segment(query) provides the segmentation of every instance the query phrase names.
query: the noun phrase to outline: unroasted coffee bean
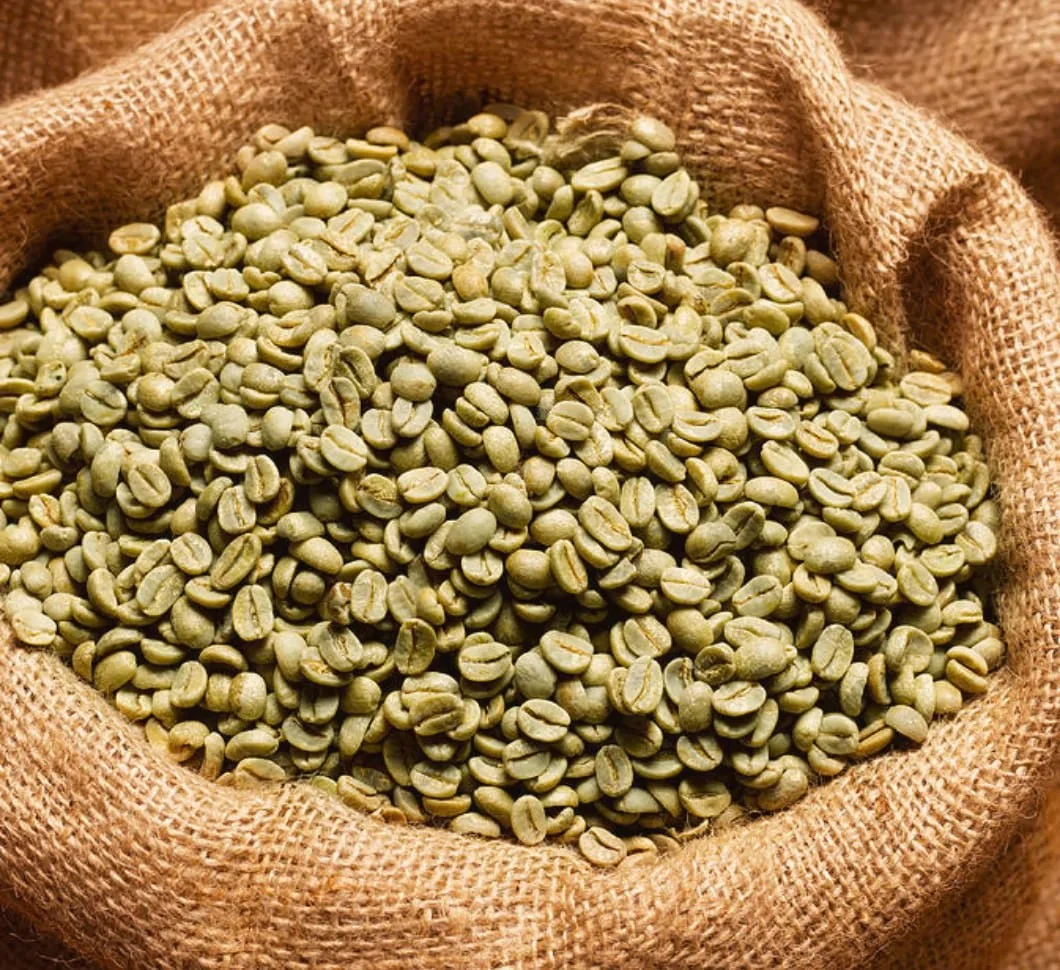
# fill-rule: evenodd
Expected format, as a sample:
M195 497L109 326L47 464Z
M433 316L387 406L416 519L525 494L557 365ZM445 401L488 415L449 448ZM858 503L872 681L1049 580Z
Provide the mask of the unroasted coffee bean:
M583 855L595 865L605 868L617 866L626 858L627 850L621 838L601 826L593 826L585 831L579 838L578 846Z
M510 822L513 833L517 839L525 845L535 845L543 841L547 835L547 820L541 800L533 795L528 794L516 799L512 806Z
M595 777L601 791L610 797L619 797L627 792L632 786L634 777L632 763L624 750L616 745L606 745L597 752L595 763Z
M541 652L544 658L561 673L569 675L581 675L591 666L593 656L593 646L589 641L571 633L551 630L543 634L540 641Z
M559 705L551 701L542 699L531 699L524 702L518 709L517 724L520 731L526 738L547 744L559 742L566 734L571 722L570 714Z

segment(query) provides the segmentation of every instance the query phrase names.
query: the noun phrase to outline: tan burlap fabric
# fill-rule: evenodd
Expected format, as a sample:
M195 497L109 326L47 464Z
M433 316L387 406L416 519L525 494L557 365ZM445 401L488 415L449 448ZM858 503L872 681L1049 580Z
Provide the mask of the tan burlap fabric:
M1060 227L1060 4L1051 0L813 0L840 36L853 70L893 89L909 100L942 116L949 126L974 141L993 158L1015 170L1052 215L1055 227Z
M0 902L21 915L0 922L0 965L138 968L360 968L641 967L1056 968L1060 814L1055 805L1034 822L1060 752L1060 271L1048 229L1015 180L926 115L856 77L822 22L793 0L492 2L488 0L284 0L218 3L196 17L183 17L197 4L6 3L0 27L0 94L44 89L0 108L0 286L61 239L87 236L122 218L150 215L224 165L247 132L268 119L347 130L385 119L421 125L471 106L486 94L562 111L598 100L648 109L671 122L712 199L784 202L822 212L833 232L849 300L876 318L892 346L924 345L942 351L968 376L970 410L989 439L1007 524L999 606L1012 657L989 694L949 723L937 725L924 748L857 767L783 814L690 844L671 857L612 873L595 872L568 851L481 844L432 830L387 828L303 788L253 795L215 788L156 758L114 712L54 660L0 643ZM965 89L946 103L944 79L921 86L996 158L1032 172L1056 172L1056 93L1030 69L1056 67L1060 30L1046 0L992 4L907 1L895 15L947 7L964 43L946 46L947 17L926 19L936 46L928 52L923 31L897 32L921 55L889 62L871 3L831 4L827 14L847 32L856 61L885 80L892 62L922 79L930 70ZM130 46L130 31L163 31L179 16L183 22L147 46L63 87L49 86ZM1022 69L1007 88L988 80L997 60ZM1024 35L1020 19L1036 10L1045 26ZM975 54L962 9L977 8ZM932 51L947 63L919 63Z
M992 158L1014 170L1056 220L1060 215L1060 16L1060 3L1050 0L809 0L806 4L820 12L836 32L852 73L870 78L945 119L947 125L973 141ZM212 0L5 0L0 25L0 101L68 80L122 54L217 2Z

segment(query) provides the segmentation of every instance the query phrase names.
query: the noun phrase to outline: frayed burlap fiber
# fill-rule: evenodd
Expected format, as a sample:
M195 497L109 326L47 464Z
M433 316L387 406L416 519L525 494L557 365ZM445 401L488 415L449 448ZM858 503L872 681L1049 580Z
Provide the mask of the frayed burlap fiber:
M920 345L942 353L967 377L967 407L987 439L1005 519L997 605L1011 654L988 694L933 730L925 746L857 766L781 814L690 842L676 853L613 872L599 872L562 847L525 848L366 819L303 785L257 794L216 787L157 757L117 713L54 658L0 641L0 903L20 915L5 940L36 939L21 964L13 941L0 946L10 965L241 970L556 968L1046 968L1058 965L1049 927L1060 887L1046 865L1059 826L1032 823L1058 763L1060 727L1060 270L1045 221L1014 178L926 114L854 75L821 19L793 0L405 0L224 2L170 24L197 4L136 13L139 31L169 30L122 58L65 85L48 61L64 54L85 68L109 53L99 24L111 17L112 49L132 47L113 10L93 0L84 4L5 4L0 76L9 93L42 87L0 108L0 286L8 284L59 242L91 240L124 219L152 217L228 165L241 141L267 120L345 133L386 120L422 129L494 97L561 113L595 103L651 111L674 126L686 159L715 203L781 203L823 214L843 269L846 299L873 319L894 351ZM25 38L7 22L11 8L24 15ZM63 17L87 25L79 47Z

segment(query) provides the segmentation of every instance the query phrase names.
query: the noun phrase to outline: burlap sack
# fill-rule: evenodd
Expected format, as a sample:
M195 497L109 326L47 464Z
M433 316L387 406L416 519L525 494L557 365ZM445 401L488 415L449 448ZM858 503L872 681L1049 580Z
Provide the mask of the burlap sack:
M885 967L1055 967L1048 910L1037 922L1035 903L1056 895L1056 879L1031 863L1047 852L1046 830L1029 827L1060 750L1060 587L1057 583L1060 385L1060 274L1048 232L1014 180L921 113L851 76L822 24L795 2L522 2L277 0L269 3L221 3L100 73L0 108L0 283L61 239L90 234L119 219L149 215L223 166L247 131L269 119L346 130L384 119L423 125L493 95L560 111L598 100L648 109L674 123L689 160L716 201L778 201L823 212L844 266L848 299L876 318L893 348L921 344L944 352L969 377L969 409L989 438L1007 525L999 606L1012 658L989 694L949 723L937 725L923 749L861 765L778 816L695 842L671 857L614 873L595 872L566 850L486 845L427 829L397 829L361 818L303 787L259 796L217 789L154 757L117 715L54 660L0 643L0 900L42 931L104 967ZM1015 928L1023 928L1029 962L1005 964Z
M835 30L852 72L885 86L939 116L996 161L1013 169L1060 226L1060 25L1060 4L1049 0L806 0ZM219 0L5 0L0 26L0 100L64 82L117 57Z
M991 157L1016 171L1035 197L1052 213L1054 229L1060 227L1060 5L1054 0L870 0L812 0L839 34L853 71L884 85L944 118L950 128L971 139Z

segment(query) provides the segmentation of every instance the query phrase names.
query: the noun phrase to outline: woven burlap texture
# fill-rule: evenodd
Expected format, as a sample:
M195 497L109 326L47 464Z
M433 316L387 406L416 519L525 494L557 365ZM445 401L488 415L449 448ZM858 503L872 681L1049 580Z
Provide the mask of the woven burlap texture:
M215 788L154 757L132 729L56 661L0 643L0 901L99 966L131 968L546 967L999 967L1017 926L1038 927L1027 914L1056 881L1023 862L1046 850L1043 830L1029 827L1055 765L1060 735L1058 423L1060 416L1060 276L1048 231L1015 180L920 112L852 76L824 25L796 2L511 2L416 0L221 3L100 72L0 108L0 284L64 238L87 237L120 219L150 215L224 166L246 133L269 119L348 131L383 119L422 125L492 95L561 111L599 100L650 110L670 121L712 200L781 202L822 212L831 227L849 301L876 318L890 346L924 345L944 352L969 378L969 409L989 439L1007 524L999 606L1012 657L989 694L949 723L937 725L924 748L857 767L781 815L694 842L670 857L614 873L597 873L566 850L483 844L427 829L396 829L361 817L305 788L254 795ZM1045 943L1038 962L1010 966L1056 966ZM984 898L1007 886L1005 909ZM57 79L42 69L28 87Z
M849 0L806 0L834 29L853 73L870 78L934 113L1000 163L1014 170L1056 220L1060 215L1060 45L1060 4L1051 0ZM198 12L216 4L216 0L7 0L0 24L0 101L68 80L122 54Z
M945 118L948 126L971 139L993 158L1016 171L1032 193L1052 213L1054 229L1060 225L1060 2L1046 0L812 0L839 34L853 70L869 77Z

